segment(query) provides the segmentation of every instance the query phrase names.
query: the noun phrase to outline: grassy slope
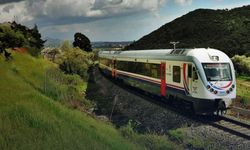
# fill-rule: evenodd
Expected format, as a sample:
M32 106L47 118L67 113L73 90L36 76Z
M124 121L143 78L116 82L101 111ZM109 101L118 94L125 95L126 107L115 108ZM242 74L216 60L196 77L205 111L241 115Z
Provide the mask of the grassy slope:
M94 119L83 113L69 109L42 94L44 74L44 69L52 64L41 59L36 59L24 54L14 54L14 59L9 62L5 62L2 56L0 56L0 149L103 149L139 149L136 145L130 143L121 136L113 127L102 122Z

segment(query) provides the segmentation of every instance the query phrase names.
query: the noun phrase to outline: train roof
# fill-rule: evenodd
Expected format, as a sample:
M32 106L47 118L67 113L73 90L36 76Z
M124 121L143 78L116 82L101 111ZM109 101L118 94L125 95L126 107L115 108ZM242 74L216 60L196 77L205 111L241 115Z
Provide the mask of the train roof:
M115 58L116 59L146 59L163 60L167 59L176 60L186 60L190 59L194 57L200 60L206 61L210 61L210 60L212 56L216 56L220 57L220 60L228 61L228 56L224 53L218 50L210 48L195 48L191 49L169 49L141 50L118 51L100 51L98 56L111 59Z

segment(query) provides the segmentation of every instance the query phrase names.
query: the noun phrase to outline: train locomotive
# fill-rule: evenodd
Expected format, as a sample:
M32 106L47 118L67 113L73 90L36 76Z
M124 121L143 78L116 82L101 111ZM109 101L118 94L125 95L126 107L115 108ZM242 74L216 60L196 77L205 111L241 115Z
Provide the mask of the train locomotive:
M151 94L156 95L164 99L171 101L183 100L191 106L190 108L194 110L196 114L212 113L219 110L225 110L229 108L232 102L236 97L236 85L235 72L233 64L229 57L221 51L210 48L196 48L192 49L169 49L147 50L114 51L99 51L99 67L103 73L110 76L115 79L121 81L126 84Z

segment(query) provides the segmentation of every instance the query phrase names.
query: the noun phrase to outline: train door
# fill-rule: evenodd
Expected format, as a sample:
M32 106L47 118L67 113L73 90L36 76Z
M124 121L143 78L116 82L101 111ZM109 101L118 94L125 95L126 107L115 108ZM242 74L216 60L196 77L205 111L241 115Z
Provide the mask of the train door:
M187 74L188 86L189 92L191 95L192 91L192 80L193 82L192 75L192 64L187 64L188 68L187 66Z
M183 63L183 84L186 94L189 95L190 93L190 89L189 91L190 87L190 84L192 84L189 77L190 65L186 63Z
M161 96L166 96L166 63L164 62L163 61L160 65L160 71L161 85Z
M192 66L192 93L197 94L198 94L198 73L195 66Z

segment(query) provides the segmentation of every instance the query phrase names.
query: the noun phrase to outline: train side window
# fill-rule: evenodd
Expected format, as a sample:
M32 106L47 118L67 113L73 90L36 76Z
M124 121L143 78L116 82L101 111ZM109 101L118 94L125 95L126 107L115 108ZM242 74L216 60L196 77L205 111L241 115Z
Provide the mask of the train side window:
M173 66L173 81L179 83L180 83L181 77L181 75L180 66Z
M198 76L197 71L194 66L193 69L193 80L198 80Z
M151 74L150 75L151 77L160 79L160 64L151 64Z
M188 78L192 78L192 65L190 64L188 64Z

